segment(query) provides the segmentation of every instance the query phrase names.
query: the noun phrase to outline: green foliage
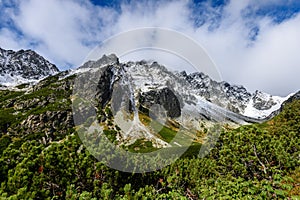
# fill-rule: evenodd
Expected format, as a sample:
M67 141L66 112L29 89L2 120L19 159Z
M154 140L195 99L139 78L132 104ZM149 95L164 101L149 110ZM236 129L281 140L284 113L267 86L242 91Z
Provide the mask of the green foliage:
M7 100L15 99L25 93L23 92L17 91L1 90L0 91L0 105Z
M137 139L134 143L128 146L128 150L131 152L145 153L154 151L158 150L157 148L153 147L153 145L151 141L148 141L144 139Z
M7 132L8 127L14 122L16 118L11 112L11 110L7 109L2 109L4 110L0 110L0 134L4 132L4 133Z
M113 114L110 108L110 105L107 105L105 109L105 112L108 118L111 119L113 118Z
M52 130L26 132L18 125L30 115L38 115L50 111L70 110L70 92L64 89L59 79L55 77L44 80L34 92L26 95L22 92L0 91L0 134L0 199L277 199L300 198L300 163L299 159L300 145L300 101L295 101L286 105L282 113L266 123L243 126L234 130L223 131L214 149L205 158L199 158L198 153L202 146L195 143L174 163L155 172L138 174L121 172L108 167L93 157L82 144L73 128L60 127ZM143 123L150 124L166 142L170 142L176 134L172 129L150 121L144 117ZM147 152L156 150L151 142L144 139L139 139L127 147L130 152ZM120 128L109 127L103 132L111 142L115 142ZM31 107L19 110L13 106L26 101ZM104 114L108 119L112 118L111 110L107 107L98 114ZM36 104L30 104L35 100L48 102L42 105ZM107 161L113 161L115 155L111 155ZM44 143L40 141L47 138L50 142ZM107 151L103 148L99 155ZM174 151L179 147L171 147ZM48 103L49 98L55 99ZM5 105L11 105L7 109Z
M117 133L119 133L115 130L111 129L109 130L103 130L103 132L105 135L109 140L110 141L113 143L116 141Z
M0 155L2 154L3 150L5 150L11 142L12 141L10 137L7 135L3 135L0 139Z
M151 122L151 128L153 128L155 132L159 132L158 133L162 138L164 141L168 142L168 143L172 141L172 140L175 136L177 132L173 130L168 127L164 126L158 122L154 120L154 121Z

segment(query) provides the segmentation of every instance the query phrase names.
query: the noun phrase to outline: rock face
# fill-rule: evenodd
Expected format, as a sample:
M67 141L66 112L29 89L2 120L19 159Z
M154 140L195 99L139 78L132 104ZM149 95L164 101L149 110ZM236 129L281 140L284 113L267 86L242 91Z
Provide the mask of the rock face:
M247 105L251 98L251 94L242 86L233 86L224 82L218 83L202 73L196 73L190 74L174 72L170 71L165 67L155 62L136 62L120 63L114 55L109 56L105 56L97 61L90 61L86 63L75 72L77 75L74 88L78 88L73 93L73 102L76 102L74 119L77 127L82 131L86 127L90 127L95 120L97 119L104 134L110 135L110 138L119 145L130 145L139 139L143 139L150 142L157 148L168 146L168 137L166 140L164 133L169 134L173 134L179 131L184 134L201 132L201 123L206 125L208 130L216 125L225 123L233 125L242 124L249 122L259 122L259 120L246 117L240 113ZM176 145L180 146L183 141L176 140ZM193 140L194 136L187 135L188 140Z
M4 117L8 119L1 129L1 122L0 124L0 134L4 134L13 135L19 138L32 138L45 144L55 140L58 140L65 137L73 129L74 125L73 116L70 97L74 78L70 77L65 78L65 73L60 73L52 76L46 78L34 85L28 85L20 90L16 88L12 90L7 89L3 90L0 89L0 96L6 98L1 98L0 105L0 118Z
M110 54L112 55L103 55L99 60L95 61L88 61L78 68L79 69L95 68L99 68L100 66L109 65L117 65L121 64L119 62L119 58L114 54Z
M15 85L32 81L41 79L46 77L50 75L53 75L59 72L58 68L42 57L35 52L30 50L21 50L16 52L11 50L5 50L0 47L0 85Z
M196 72L189 74L185 72L176 72L170 71L165 67L155 62L140 61L136 62L120 63L116 56L114 54L107 56L105 55L97 61L89 61L79 68L79 74L84 69L88 69L93 70L99 68L104 72L97 77L99 81L97 87L97 98L102 107L112 98L113 93L127 93L117 97L120 99L125 97L129 99L128 106L130 110L134 105L134 96L140 96L142 105L148 107L154 104L160 104L167 110L169 117L176 117L180 116L181 110L186 105L197 105L201 99L206 101L232 112L252 118L261 119L265 118L275 110L279 109L282 102L287 99L274 96L258 91L252 94L246 90L243 86L232 85L226 82L217 82L213 80L208 76L200 72ZM113 102L117 101L116 97ZM173 98L173 93L176 98Z
M207 100L220 106L237 113L242 113L245 108L251 97L251 93L250 93L242 86L231 85L226 82L221 82L219 83L213 80L208 76L200 72L196 72L191 74L186 74L184 71L179 74L186 80L190 83L192 89Z
M113 89L113 75L114 77L113 67L110 66L108 67L103 68L103 71L99 79L97 86L97 91L96 98L98 101L101 107L104 108L104 107L110 100L112 95Z
M37 115L29 115L27 119L21 122L21 125L24 130L29 133L32 132L43 132L43 131L47 132L52 133L56 131L61 127L70 128L72 128L74 125L72 117L72 113L67 111L47 111L47 112Z
M142 93L140 95L139 102L142 106L146 108L151 109L152 106L156 104L163 106L167 113L167 116L171 118L175 118L181 116L181 112L180 103L178 99L174 93L168 88L162 88L164 89L156 90L152 90L148 92Z
M268 96L259 91L256 91L253 96L252 98L253 100L253 107L259 110L267 110L272 108L272 106L276 105L276 103L272 98L268 98Z
M270 95L260 91L256 91L252 94L248 92L246 88L242 86L232 85L226 82L217 82L213 80L208 76L200 72L201 73L195 72L197 73L187 74L186 72L182 72L178 74L189 82L192 90L199 95L203 97L208 101L227 109L233 112L244 115L250 117L261 119L268 117L271 113L279 108L286 98L275 96Z
M296 100L300 100L300 91L298 91L298 92L292 95L286 100L282 103L279 109L272 112L267 118L268 119L270 119L279 114L284 108L287 104L292 102Z
M299 91L287 99L284 103L284 104L289 103L295 100L300 100L300 91Z

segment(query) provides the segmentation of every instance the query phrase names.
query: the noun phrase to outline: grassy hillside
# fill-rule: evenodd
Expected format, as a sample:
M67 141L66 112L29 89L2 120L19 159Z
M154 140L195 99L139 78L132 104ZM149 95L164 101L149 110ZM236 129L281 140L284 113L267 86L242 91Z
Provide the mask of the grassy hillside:
M282 112L273 119L262 124L255 124L241 127L237 129L223 131L215 148L206 157L201 159L196 156L201 145L194 145L179 159L174 163L158 171L141 174L126 173L111 169L92 157L82 144L73 128L70 97L71 93L72 77L61 81L57 75L45 80L33 88L32 92L18 91L0 91L0 199L144 199L286 199L300 199L300 100L296 100L286 105ZM140 140L130 146L129 150L143 152L144 148L152 146L146 141ZM169 130L161 133L161 137L167 140L173 137L173 132L168 135Z

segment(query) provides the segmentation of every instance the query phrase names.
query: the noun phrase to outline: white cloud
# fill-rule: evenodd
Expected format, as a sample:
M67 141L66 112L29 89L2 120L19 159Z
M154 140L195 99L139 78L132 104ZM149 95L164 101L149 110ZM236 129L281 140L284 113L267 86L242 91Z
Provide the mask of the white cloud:
M70 63L79 63L80 55L86 54L89 50L88 48L81 44L82 37L82 33L79 26L81 21L85 21L85 16L89 16L86 9L81 7L77 4L70 1L47 1L47 2L36 0L32 0L28 2L24 1L20 4L20 14L14 17L16 24L26 35L34 40L41 41L40 45L36 48L40 50L51 49L50 56L54 58L55 57L59 60Z
M195 13L192 9L190 1L143 1L139 2L133 1L129 4L122 4L119 12L111 8L95 6L85 0L54 0L50 1L30 0L20 1L17 9L8 12L7 17L11 17L24 36L20 39L12 30L2 28L0 32L0 45L6 48L31 47L32 42L37 44L32 47L62 68L66 62L76 66L81 64L85 57L92 48L94 44L118 33L141 27L162 27L177 30L191 37L204 47L217 65L224 79L231 83L242 84L252 91L259 89L274 94L286 95L300 88L299 80L297 76L300 72L300 58L297 54L300 50L300 19L299 15L280 24L272 23L271 19L267 17L251 15L247 18L243 17L249 7L254 11L260 7L285 3L281 0L255 1L246 0L242 1L232 1L222 10L209 7L208 3L201 4L208 7L203 8L203 16L208 22L202 26L196 28L192 20ZM252 26L261 28L255 41L249 40L249 33ZM217 15L222 17L216 21Z
M38 44L33 48L61 67L63 67L67 63L74 65L79 65L91 49L93 42L97 42L104 38L105 31L101 31L101 23L109 24L116 12L106 8L96 7L86 1L76 1L69 0L65 1L57 0L48 1L32 0L25 0L20 2L15 11L10 13L10 16L13 20L26 39L27 44L19 46L31 47L31 43ZM1 34L2 37L8 37L4 34ZM14 44L12 48L17 47Z
M300 83L299 79L300 69L300 59L299 55L300 47L300 14L296 17L283 23L275 25L271 23L262 29L261 33L255 45L246 52L247 57L242 63L245 68L244 73L241 74L239 82L247 83L248 86L252 88L259 88L263 85L264 90L274 93L286 93L286 90L293 91L299 90ZM243 81L247 79L254 80L256 81Z
M6 28L2 28L0 31L0 43L2 48L7 49L19 49L21 45L19 39L18 41L18 36L13 32L10 30Z
M241 16L245 8L252 5L250 1L232 1L225 9L221 25L216 29L211 32L202 27L198 28L193 36L206 48L208 52L219 68L224 79L232 83L241 84L245 86L252 91L258 89L276 95L286 95L291 92L295 92L300 89L300 84L298 74L300 74L300 57L297 55L300 50L300 14L296 15L295 17L285 21L281 24L273 23L271 18L265 17L254 16L245 19ZM248 26L249 23L253 23L260 28L256 41L250 41L248 35L250 30ZM263 6L268 5L265 2ZM276 2L281 4L281 1Z

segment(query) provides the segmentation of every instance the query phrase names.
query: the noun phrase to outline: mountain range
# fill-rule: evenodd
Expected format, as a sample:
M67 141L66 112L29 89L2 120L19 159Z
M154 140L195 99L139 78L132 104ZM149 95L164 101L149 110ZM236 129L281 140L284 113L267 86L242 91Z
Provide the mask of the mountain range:
M63 101L68 101L72 98L73 106L77 99L93 100L93 108L102 114L98 117L105 132L114 132L112 138L120 144L130 145L139 139L149 140L157 147L168 146L169 141L161 134L157 134L158 128L153 126L154 121L161 128L165 128L174 133L181 127L186 130L184 134L188 141L194 140L197 132L213 128L216 123L236 127L245 124L263 122L278 114L284 102L294 95L283 97L274 96L258 91L251 94L242 86L232 85L226 82L217 82L201 72L196 72L188 74L184 71L180 72L172 71L156 62L144 61L121 63L115 54L105 55L97 61L88 61L77 69L61 72L55 66L33 51L27 50L14 51L1 49L0 64L0 73L2 88L7 89L25 91L29 93L33 93L46 86L47 80L56 79L60 81L59 87L65 87L68 93L74 94L64 97ZM119 121L115 118L119 113L123 119L134 124L129 128L124 126L125 121ZM76 125L81 125L82 121L76 122L77 117L68 112L68 122L75 116ZM172 142L178 146L184 145L186 139ZM24 120L21 124L35 124ZM48 104L56 99L48 100L44 106ZM86 119L90 116L81 116L79 118ZM36 103L43 104L38 98ZM107 109L112 113L111 119ZM18 89L22 83L22 89ZM82 89L77 91L77 87ZM85 108L76 108L80 110ZM201 137L196 139L200 141Z
M170 71L164 66L160 65L156 62L149 62L145 61L124 63L120 64L116 55L104 56L96 62L91 61L86 63L82 66L69 73L79 73L84 68L96 68L108 65L122 66L125 71L131 74L132 80L136 86L140 88L142 92L149 91L151 88L156 89L170 86L174 89L181 89L177 94L186 97L185 101L191 101L192 104L197 104L198 101L187 99L196 97L204 101L213 103L227 110L250 118L261 119L267 118L273 112L280 109L281 104L294 94L285 97L273 96L258 90L251 94L244 86L232 85L226 82L217 82L201 72L195 72L188 75L185 71L179 72ZM11 50L5 50L0 48L0 84L2 87L15 86L25 83L36 82L46 77L59 73L58 68L32 50L21 50L16 52ZM173 85L166 85L171 83Z
M243 87L215 81L201 72L190 73L172 71L156 62L145 61L121 63L116 55L105 55L98 60L87 62L75 70L60 71L52 64L31 50L14 52L2 50L1 58L0 117L0 199L143 199L217 199L222 198L233 199L255 198L264 199L297 199L299 195L299 156L300 92L281 98L257 91L252 94ZM111 146L116 149L126 149L122 152L138 155L161 152L158 157L167 160L180 152L184 152L175 162L149 173L131 173L152 166L162 165L157 160L127 159L111 151ZM111 168L110 163L114 163L121 168ZM91 151L95 147L97 152Z

